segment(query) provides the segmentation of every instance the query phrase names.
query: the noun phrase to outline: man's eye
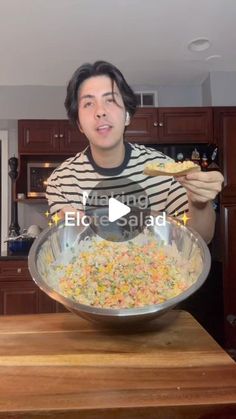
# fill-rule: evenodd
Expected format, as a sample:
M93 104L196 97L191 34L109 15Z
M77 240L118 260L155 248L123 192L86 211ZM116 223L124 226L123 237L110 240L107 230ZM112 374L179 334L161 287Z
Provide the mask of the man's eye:
M107 98L107 102L110 103L114 103L115 102L114 98Z

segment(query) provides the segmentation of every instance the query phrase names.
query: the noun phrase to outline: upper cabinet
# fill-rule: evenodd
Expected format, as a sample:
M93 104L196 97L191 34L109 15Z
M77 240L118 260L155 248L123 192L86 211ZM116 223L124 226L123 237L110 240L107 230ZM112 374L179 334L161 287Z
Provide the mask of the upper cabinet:
M217 142L219 146L219 153L221 166L223 170L224 180L224 189L222 195L222 200L230 203L231 201L236 205L236 165L235 161L236 151L236 107L220 107L218 108L214 108L214 135Z
M193 107L189 108L185 107L179 108L140 108L138 109L125 133L125 137L130 141L150 144L155 143L207 143L213 141L212 114L212 108L208 107Z
M145 144L170 143L205 143L212 142L212 108L201 107L193 108L186 108L139 108L131 121L125 132L125 138L129 141ZM72 155L84 149L88 144L86 137L74 126L68 120L22 120L18 121L19 154L37 155L50 154Z
M20 154L60 154L67 155L74 154L85 148L88 143L84 135L67 120L20 120L18 123L18 145Z
M124 135L127 140L132 142L144 144L145 143L157 143L158 128L157 117L157 108L138 108L134 116L132 117L130 125L126 128L125 135Z

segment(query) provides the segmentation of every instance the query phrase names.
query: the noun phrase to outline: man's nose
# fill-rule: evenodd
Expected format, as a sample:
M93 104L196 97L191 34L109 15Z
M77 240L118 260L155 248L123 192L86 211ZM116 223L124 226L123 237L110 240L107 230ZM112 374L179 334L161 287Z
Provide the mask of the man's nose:
M106 116L106 111L103 105L101 104L99 105L97 105L95 113L96 117L99 119Z
M98 112L97 111L96 116L99 120L101 117L105 117L106 115L105 111L101 111L103 112Z

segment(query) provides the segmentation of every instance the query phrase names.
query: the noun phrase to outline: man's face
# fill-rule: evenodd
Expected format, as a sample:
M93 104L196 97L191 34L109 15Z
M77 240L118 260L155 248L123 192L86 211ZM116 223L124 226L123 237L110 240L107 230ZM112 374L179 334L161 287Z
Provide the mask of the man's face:
M79 128L86 136L92 146L103 149L114 148L119 143L123 141L123 136L125 124L125 109L123 100L116 84L114 82L113 95L112 92L112 81L108 76L102 75L89 78L82 83L78 93L78 112Z

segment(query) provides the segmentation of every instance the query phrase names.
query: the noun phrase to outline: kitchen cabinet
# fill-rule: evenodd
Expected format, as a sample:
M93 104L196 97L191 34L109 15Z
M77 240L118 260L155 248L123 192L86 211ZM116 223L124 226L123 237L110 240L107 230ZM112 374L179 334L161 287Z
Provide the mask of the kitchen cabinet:
M84 149L87 144L87 141L84 135L74 126L68 120L18 120L18 149L20 154L38 154L42 155L55 154L72 155Z
M223 274L224 280L223 279L224 293L224 310L225 332L225 345L230 349L236 350L236 268L235 264L236 258L236 202L232 205L226 203L222 203L222 213L223 238L224 248L224 270Z
M212 108L208 107L196 107L192 108L183 107L179 108L139 108L131 121L131 124L126 128L125 137L128 141L148 144L157 143L166 144L177 143L209 143L213 142Z
M19 162L18 167L18 175L15 184L14 196L16 200L18 193L24 193L27 197L28 187L28 177L27 173L28 167L28 163L46 162L58 164L63 161L68 157L74 155L85 148L88 143L84 135L74 126L67 120L18 120L18 148L19 154L18 158Z
M157 110L156 108L138 108L134 116L132 117L130 125L126 128L124 137L127 141L144 144L147 143L147 144L152 143L157 143L158 133Z
M167 143L205 143L212 142L212 109L208 107L198 107L192 108L183 107L179 108L138 108L136 113L132 119L130 125L126 128L125 137L128 141L146 144ZM18 146L20 154L59 154L67 155L74 154L85 148L88 143L85 136L67 120L18 120Z
M236 203L236 165L235 161L236 157L236 140L235 142L236 134L236 107L226 107L222 108L214 108L214 130L215 136L219 146L219 153L220 161L224 176L224 189L222 194L222 198L223 202L229 202Z
M235 263L236 259L236 166L235 162L236 152L236 107L220 107L214 109L214 135L218 143L219 147L220 164L224 175L224 187L221 196L222 239L222 245L224 252L223 275L224 297L224 310L225 332L226 345L230 348L236 349L236 280L236 267Z
M0 260L0 315L25 314L31 314L68 311L63 306L53 300L40 290L38 286L34 282L31 277L28 268L28 260L15 260L9 259L7 260Z

